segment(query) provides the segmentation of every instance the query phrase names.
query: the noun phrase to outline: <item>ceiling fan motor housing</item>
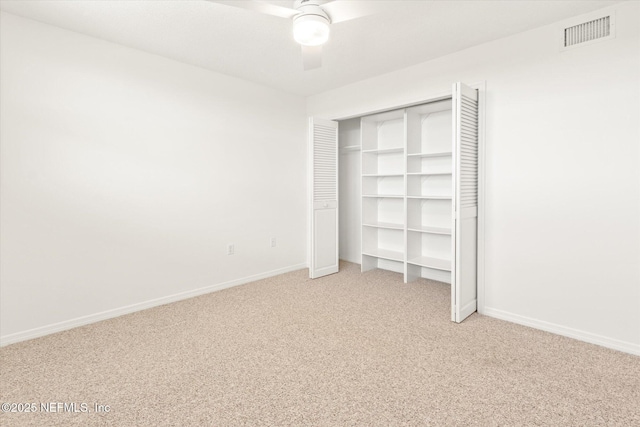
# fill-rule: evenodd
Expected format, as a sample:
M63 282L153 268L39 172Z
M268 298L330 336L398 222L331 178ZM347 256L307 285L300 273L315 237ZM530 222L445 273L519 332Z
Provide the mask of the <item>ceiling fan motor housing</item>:
M310 15L314 15L319 16L327 20L327 24L331 22L329 17L326 13L321 7L322 4L327 2L322 0L295 0L294 5L294 9L298 10L301 13L294 17L294 21L301 17Z
M323 44L328 40L329 32L330 18L320 6L323 2L318 0L296 0L294 4L295 9L300 13L293 18L293 27L294 39L300 44L304 46L319 46Z

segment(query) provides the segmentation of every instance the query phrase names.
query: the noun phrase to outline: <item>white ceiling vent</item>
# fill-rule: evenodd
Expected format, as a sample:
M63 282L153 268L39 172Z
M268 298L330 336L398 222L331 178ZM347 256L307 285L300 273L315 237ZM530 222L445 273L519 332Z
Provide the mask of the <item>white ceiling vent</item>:
M615 15L613 13L588 20L583 17L578 23L573 23L569 25L565 25L562 30L561 43L561 50L566 50L572 48L586 45L612 38L615 36L614 27L615 29Z

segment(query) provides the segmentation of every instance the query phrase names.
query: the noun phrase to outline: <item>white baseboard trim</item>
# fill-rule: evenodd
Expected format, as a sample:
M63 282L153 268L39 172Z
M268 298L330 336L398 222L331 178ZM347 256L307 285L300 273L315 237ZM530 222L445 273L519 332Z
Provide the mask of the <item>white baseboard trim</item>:
M0 347L44 336L120 316L154 307L187 299L255 281L302 269L309 266L305 263L294 265L242 278L200 288L121 307L64 321L11 334L0 337Z
M640 355L640 344L636 344L611 338L564 326L524 316L485 306L482 314L499 319L534 328L564 336L597 345L635 355Z

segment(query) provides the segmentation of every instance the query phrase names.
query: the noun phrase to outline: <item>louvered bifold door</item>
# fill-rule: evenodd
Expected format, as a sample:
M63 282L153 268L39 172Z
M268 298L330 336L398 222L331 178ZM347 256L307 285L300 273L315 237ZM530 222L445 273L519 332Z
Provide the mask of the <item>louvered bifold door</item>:
M460 322L477 310L477 245L478 215L478 144L479 140L478 123L478 91L460 83L456 83L453 87L453 164L454 168L453 181L454 190L452 240L452 321Z
M338 272L338 175L338 153L337 149L338 141L338 122L314 118L310 118L311 186L311 210L310 263L309 270L311 279Z

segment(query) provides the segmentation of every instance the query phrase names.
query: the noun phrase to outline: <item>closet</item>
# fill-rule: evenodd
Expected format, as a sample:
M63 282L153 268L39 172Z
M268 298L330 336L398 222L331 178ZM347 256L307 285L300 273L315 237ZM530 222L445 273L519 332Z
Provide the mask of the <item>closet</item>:
M478 188L479 154L478 121L479 99L477 90L456 82L450 95L416 105L339 121L340 201L340 258L361 263L362 273L377 268L402 273L405 284L422 277L451 284L452 296L451 320L459 322L475 311L477 306ZM355 241L358 230L360 235L360 246Z

